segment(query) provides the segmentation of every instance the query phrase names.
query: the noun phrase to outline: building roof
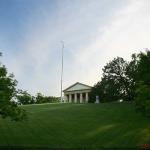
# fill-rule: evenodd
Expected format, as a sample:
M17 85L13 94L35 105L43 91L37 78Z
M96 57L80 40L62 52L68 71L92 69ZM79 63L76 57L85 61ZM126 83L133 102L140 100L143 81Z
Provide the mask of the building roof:
M64 90L62 91L65 92L75 91L82 90L89 90L93 87L79 82L76 82L76 83L70 86Z

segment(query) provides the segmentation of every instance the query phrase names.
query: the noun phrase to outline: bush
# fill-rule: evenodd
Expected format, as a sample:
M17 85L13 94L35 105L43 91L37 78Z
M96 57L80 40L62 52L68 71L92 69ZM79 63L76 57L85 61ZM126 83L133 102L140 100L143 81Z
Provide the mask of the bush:
M18 93L17 98L18 103L23 105L30 104L34 104L35 102L35 98L28 93L26 92L28 91L24 91L20 90Z
M150 87L149 85L145 85L143 82L139 82L141 83L138 83L137 87L136 92L135 102L136 110L142 112L144 115L149 116L150 116Z
M40 93L37 93L37 95L35 99L36 99L36 102L34 102L38 104L45 103L55 103L59 102L59 98L57 97L49 96L45 96Z

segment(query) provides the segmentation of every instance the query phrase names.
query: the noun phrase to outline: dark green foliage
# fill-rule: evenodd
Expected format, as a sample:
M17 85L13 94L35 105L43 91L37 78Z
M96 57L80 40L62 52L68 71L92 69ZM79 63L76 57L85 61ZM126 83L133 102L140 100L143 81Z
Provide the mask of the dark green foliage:
M15 121L24 119L26 117L25 110L19 108L15 102L12 100L15 99L16 93L17 93L16 88L17 82L14 78L14 75L12 74L8 75L7 70L4 65L3 66L0 62L0 115L4 118L9 117L13 120L15 120Z
M106 102L115 101L119 99L121 99L129 101L135 100L136 110L140 111L148 116L150 116L150 52L148 49L145 53L135 54L132 55L132 59L129 63L122 58L118 57L106 64L103 69L103 75L101 81L96 84L92 89L91 93L90 94L90 101L88 102L95 102L95 98L97 94L100 98L101 103L102 102Z
M93 86L90 93L89 94L89 103L94 103L96 100L96 96L99 96L100 99L102 97L103 99L104 96L102 88L101 82L99 82Z
M136 109L144 114L144 115L149 116L150 116L150 86L147 85L142 82L141 82L139 83L138 84L136 90L136 94L135 103Z
M124 58L117 57L105 66L103 70L103 77L107 82L106 86L109 86L111 90L111 91L108 91L108 95L112 90L112 92L116 94L113 95L111 94L112 99L120 98L129 101L131 101L133 98L134 92L133 94L135 82L133 73L136 67L135 68L135 63L134 61L128 62L123 59Z
M59 102L59 99L57 97L49 96L44 96L43 94L39 93L37 93L36 97L35 97L31 95L26 91L24 91L20 90L17 95L17 98L18 104L26 105L27 104L35 104L50 103L54 103Z
M138 54L132 54L131 57L132 58L130 62L129 60L127 67L126 65L126 72L125 73L127 78L129 78L135 82L136 77L137 75L137 73L138 69L137 71L139 59Z
M101 102L108 102L115 101L119 99L120 99L119 85L116 83L115 83L113 79L109 78L102 78L101 85L102 85L101 88L103 89L101 93L102 93L101 100Z
M18 103L23 105L30 104L34 104L35 102L35 98L32 96L26 91L24 91L20 90L17 95L17 99Z
M140 53L139 55L139 59L137 75L136 80L136 94L135 101L136 109L140 111L145 114L145 115L150 116L150 51L146 51L146 53Z
M114 84L114 81L110 79L104 78L102 78L102 81L97 83L92 89L89 96L90 98L89 97L89 102L93 103L94 101L95 103L96 97L96 96L100 96L99 97L100 102L108 102L115 101L120 98L119 96L119 92L118 88L116 84Z
M138 71L137 74L137 81L142 81L145 83L143 84L150 85L150 51L148 50L144 53L141 52L139 55Z
M10 120L17 121L21 121L27 119L26 111L23 109L19 108L15 102L12 102L8 104L3 106L1 109L1 114L2 118L10 117L12 119Z
M35 97L36 101L35 103L39 104L44 103L55 103L59 102L59 98L51 96L45 96L40 93L37 93L37 96Z
M119 57L115 58L104 66L103 71L103 75L101 81L96 84L92 90L91 94L90 95L92 103L95 99L93 98L97 95L99 95L101 98L101 102L104 102L115 101L119 99L123 99L129 101L130 101L133 99L134 95L134 85L135 87L134 73L133 73L136 67L135 68L136 59L137 58L133 57L134 59L130 62L125 61L123 58Z

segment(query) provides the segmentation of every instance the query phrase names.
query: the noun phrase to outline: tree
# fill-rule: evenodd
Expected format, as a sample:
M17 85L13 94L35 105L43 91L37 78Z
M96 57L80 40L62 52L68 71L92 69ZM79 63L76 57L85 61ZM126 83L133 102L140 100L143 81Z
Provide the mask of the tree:
M97 85L93 87L91 94L89 95L93 95L93 98L95 94L100 95L101 99L101 102L115 101L118 99L122 99L130 101L133 100L134 96L135 78L134 80L135 76L134 71L136 70L136 66L137 60L136 55L133 55L132 57L132 61L130 62L125 61L123 58L119 57L115 58L104 66L103 71L103 75L101 81L97 83Z
M95 85L92 89L89 96L90 98L89 97L89 102L95 102L96 98L95 100L96 96L99 96L100 100L100 102L108 102L115 101L120 98L119 95L119 93L117 85L114 84L114 81L106 78L102 78L102 80Z
M121 98L125 100L131 101L133 99L132 92L132 87L134 86L134 82L131 76L129 75L128 74L129 71L127 72L128 69L131 64L126 61L122 58L120 57L116 57L118 58L115 58L104 67L103 72L103 78L107 80L108 85L113 89L113 93L114 92L117 94L116 97ZM112 97L113 99L113 96Z
M14 75L12 74L8 74L6 67L0 63L0 114L2 117L3 118L9 117L13 120L17 121L22 120L26 118L26 113L24 109L19 108L13 99L15 99L15 97L17 93L16 87L17 83L18 82L14 79Z
M46 103L54 103L59 102L59 98L58 97L50 96L45 96L40 93L37 93L36 98L36 102L37 104Z
M102 89L101 82L99 82L93 86L90 93L89 94L89 101L87 102L92 103L94 103L96 100L96 96L100 96L103 97L102 94L103 93Z
M139 59L137 70L136 81L136 94L135 101L136 109L144 114L148 116L150 116L150 51L148 50L144 53L142 53L142 52L138 55Z
M136 93L135 102L136 110L142 113L147 116L150 116L150 86L147 85L142 82L138 82L136 86L137 86L136 89Z
M138 68L137 72L137 76L136 80L138 81L142 81L145 83L143 84L149 85L150 83L150 50L148 50L144 53L142 52L138 55L139 59L138 66L137 70Z
M125 74L126 78L128 81L128 87L131 99L132 100L134 100L135 96L135 90L136 78L138 69L138 65L139 59L138 54L132 54L131 58L133 59L129 62L128 61L128 65L127 65Z
M42 93L37 93L36 98L36 103L39 104L44 102L44 95L40 94Z
M18 103L23 105L30 104L34 104L35 102L35 98L32 96L26 91L19 90L17 95L17 99Z

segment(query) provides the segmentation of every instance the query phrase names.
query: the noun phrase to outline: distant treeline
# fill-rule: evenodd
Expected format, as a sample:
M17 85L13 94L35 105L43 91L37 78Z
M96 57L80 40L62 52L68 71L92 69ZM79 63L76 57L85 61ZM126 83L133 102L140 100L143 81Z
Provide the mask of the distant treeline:
M39 93L36 94L36 96L33 96L26 91L19 90L18 95L17 93L16 99L17 103L21 105L31 104L35 104L48 103L55 103L59 102L60 97L59 99L59 97L49 96L44 96L43 94Z

